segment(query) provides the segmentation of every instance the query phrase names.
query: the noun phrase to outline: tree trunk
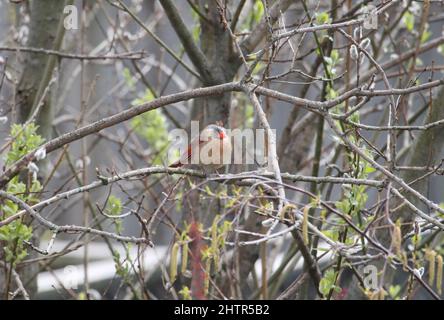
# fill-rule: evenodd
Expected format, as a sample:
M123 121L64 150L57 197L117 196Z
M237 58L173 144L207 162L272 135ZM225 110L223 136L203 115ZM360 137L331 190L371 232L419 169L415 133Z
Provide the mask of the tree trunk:
M21 78L17 88L17 94L18 122L23 123L33 116L45 89L48 85L52 76L53 71L57 61L55 57L46 54L24 53L25 56ZM27 45L29 47L55 50L59 50L61 45L64 33L63 20L63 9L65 5L65 1L55 0L35 0L31 2L30 26L29 37ZM47 93L39 112L36 116L34 120L39 127L40 134L47 139L51 137L53 114L50 99L50 94ZM17 269L20 278L31 298L37 293L37 275L39 267L37 263L33 263ZM0 297L3 299L6 295L6 286L4 269L0 267ZM39 245L39 232L33 232L32 243L37 246ZM27 258L35 258L37 255L35 251L28 249L28 254ZM10 292L16 289L14 281L10 281ZM0 259L3 260L3 252L0 252ZM26 221L24 222L29 224L33 221Z

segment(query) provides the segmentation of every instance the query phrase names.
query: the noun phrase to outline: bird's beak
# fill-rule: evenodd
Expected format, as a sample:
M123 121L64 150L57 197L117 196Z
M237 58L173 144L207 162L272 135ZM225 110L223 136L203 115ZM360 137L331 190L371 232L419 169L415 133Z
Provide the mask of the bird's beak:
M225 135L223 131L222 131L220 132L219 133L219 137L221 140L225 138Z

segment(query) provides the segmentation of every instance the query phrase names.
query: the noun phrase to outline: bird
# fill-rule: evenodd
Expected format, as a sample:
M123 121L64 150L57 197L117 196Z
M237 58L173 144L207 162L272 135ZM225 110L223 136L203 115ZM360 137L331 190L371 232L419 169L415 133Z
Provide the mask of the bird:
M210 124L202 130L198 136L193 139L186 149L180 156L179 160L168 166L171 168L178 168L186 166L197 165L201 167L205 170L216 170L221 168L231 160L232 146L231 139L226 130L223 126L216 124Z

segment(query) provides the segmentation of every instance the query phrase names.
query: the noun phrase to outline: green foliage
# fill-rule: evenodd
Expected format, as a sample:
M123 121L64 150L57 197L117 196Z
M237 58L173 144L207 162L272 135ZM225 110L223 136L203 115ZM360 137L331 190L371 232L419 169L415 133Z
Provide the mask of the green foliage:
M150 146L157 155L153 160L153 164L162 164L163 155L166 153L169 140L168 139L167 121L162 111L158 109L154 109L154 110L144 113L132 119L131 126L138 135L148 142ZM135 105L146 103L154 99L154 96L151 90L147 89L143 97L140 98L133 101Z
M261 72L265 69L266 65L266 64L262 62L258 62L255 66L252 72L253 75L257 75L261 74Z
M44 139L39 135L37 133L38 126L33 123L29 123L28 125L16 124L12 124L10 134L13 141L11 145L11 148L7 154L6 159L6 164L10 165L39 146L44 142Z
M182 232L181 237L180 235L179 243L181 246L182 254L181 269L181 273L185 273L187 269L189 249L188 244L191 240L191 239L188 235L189 230L189 226L187 226L186 230Z
M4 242L3 249L5 253L5 260L14 266L25 258L27 253L25 242L30 240L32 236L32 227L25 225L21 219L17 219L7 225L0 227L0 240ZM18 160L42 144L44 140L37 132L38 126L33 123L27 125L15 124L12 125L10 134L12 139L11 147L6 156L6 163L11 164ZM14 195L23 201L31 205L38 202L38 195L42 188L40 182L34 178L31 182L29 186L19 180L17 175L7 184L6 191L10 194ZM0 206L0 210L3 214L3 218L7 218L15 214L20 211L19 205L9 200L4 200Z
M179 293L183 300L192 300L191 294L191 290L186 286L184 286L179 292Z
M123 75L125 82L130 89L133 90L134 90L135 86L135 80L134 80L130 71L128 68L124 68L123 71Z
M344 199L336 203L337 208L343 212L349 214L353 216L362 209L363 209L365 204L367 200L367 196L365 193L365 186L355 186L354 184L351 188L347 189L344 193Z
M253 10L250 11L247 17L244 21L241 27L241 30L251 30L254 26L254 24L256 24L260 22L264 14L264 7L262 1L263 0L255 0L253 7Z
M210 239L210 244L202 249L202 261L205 268L206 275L204 285L206 294L207 292L208 294L210 274L211 270L219 271L220 265L219 263L221 254L225 245L225 240L228 234L232 229L232 222L224 220L218 215L216 215L211 226L208 231L207 238ZM186 272L186 269L188 261L188 243L192 240L188 235L190 231L190 225L185 224L184 230L174 243L171 250L170 267L170 281L173 283L177 275L179 249L181 249L182 257L182 263L180 271L182 273ZM190 291L187 287L183 287L179 293L184 300L191 299ZM203 231L202 225L199 225L199 230Z
M412 237L411 239L412 245L416 247L418 245L421 243L422 237L420 233L415 233Z
M332 20L328 12L322 12L320 13L316 13L315 16L316 20L316 24L320 25L324 24L328 24L331 23Z
M444 219L444 214L442 213L437 211L436 213L438 217L439 217L443 219ZM439 205L440 208L444 209L444 203L442 202L440 202Z
M125 261L120 261L121 259L120 255L117 251L113 251L113 259L115 263L116 274L122 278L124 282L129 282L130 280L130 264L127 260L126 264Z
M245 127L248 128L253 128L254 120L254 109L251 103L249 103L245 105Z
M326 62L328 74L330 77L334 77L337 73L336 65L341 61L340 57L339 56L338 50L332 50L330 56L324 56L324 61ZM333 90L333 89L329 84L329 90ZM337 95L336 92L334 97L338 96ZM331 99L334 99L332 98L328 97Z
M151 101L155 98L153 93L150 89L146 89L146 90L142 96L132 101L132 104L137 105L143 104Z
M336 207L346 214L355 217L359 214L362 209L364 209L368 198L366 191L366 186L362 185L344 185L344 198L340 201L336 202ZM354 177L360 179L367 179L370 173L374 172L375 170L369 163L362 159L358 156L352 153L348 153L349 163L352 168ZM362 145L362 150L368 154L370 153L366 150L364 145Z
M415 18L414 14L408 11L406 11L403 16L402 19L402 21L406 27L409 32L412 32L414 29L415 22Z
M192 32L192 36L194 41L197 42L198 42L200 35L201 31L201 27L200 23L198 23L193 27Z
M320 282L319 287L320 292L325 296L327 296L332 289L337 292L341 292L341 288L335 284L336 280L337 274L333 269L328 269L325 273L323 277Z
M424 31L421 35L420 43L422 44L425 43L428 39L429 41L429 39L432 34L428 29L428 25L427 23Z
M358 217L360 226L362 222L359 215L362 209L364 209L368 198L366 191L366 186L352 184L354 185L343 185L344 191L344 195L342 200L336 202L336 207L346 214L350 215L352 217ZM367 179L371 173L375 172L375 168L358 155L348 150L347 154L349 166L350 166L351 174L354 178L363 179ZM371 158L372 156L364 143L360 143L360 139L353 135L351 135L349 139L354 144L358 146L365 154ZM359 112L355 112L350 118L351 121L359 123ZM346 130L346 128L342 130Z
M110 195L107 202L106 209L108 215L115 216L119 216L122 212L123 207L120 199L113 195ZM116 228L116 232L121 233L123 230L123 225L122 220L123 219L117 218L113 220Z
M20 218L10 223L1 227L0 228L0 240L4 242L3 251L4 249L6 262L12 263L14 265L22 260L26 257L27 253L24 242L30 240L32 236L32 227L25 225ZM21 182L19 182L17 177L8 183L7 192L15 195L26 203L29 199L33 200L36 198L27 193L26 192L26 186ZM4 214L3 218L7 218L17 213L20 209L17 204L9 200L5 200L0 207L0 211ZM34 188L39 188L36 184Z
M176 211L181 212L183 206L182 205L182 201L175 201L175 207ZM184 193L183 189L179 188L176 194L176 198L179 199L183 199L184 195Z
M120 199L113 195L111 195L108 199L107 206L107 210L109 214L110 215L117 216L121 214L122 210L122 204Z
M5 258L6 262L12 263L14 266L25 258L27 254L24 241L29 241L32 236L32 227L24 225L20 220L16 220L0 228L0 240L5 242L6 244L3 248L5 254Z
M252 14L252 18L254 22L259 23L264 13L264 7L262 1L263 0L256 0L254 4Z
M339 53L339 51L335 49L334 48L331 52L330 56L332 59L334 65L341 61Z
M7 192L16 196L31 205L39 202L38 193L41 191L42 187L38 180L33 180L27 192L26 186L23 182L19 181L19 177L16 176L8 183L7 188Z
M177 277L178 258L180 246L178 242L175 242L172 247L171 251L170 262L170 273L169 275L170 279L169 279L171 283L174 283Z
M334 241L338 241L339 239L339 234L338 230L333 229L329 229L327 230L323 230L322 233L329 238Z
M401 291L401 287L400 285L396 285L396 286L391 285L389 288L389 292L388 292L391 298L393 299L397 299Z
M327 88L327 92L326 96L328 100L332 100L336 98L338 95L337 91L333 89L330 85L329 84Z
M219 262L221 251L225 245L225 240L228 233L232 228L232 222L224 220L219 227L221 219L218 214L214 219L211 227L208 233L209 238L211 239L211 243L209 247L205 249L202 253L203 259L210 263L209 261L213 260L215 270L219 270Z
M195 11L194 9L190 7L191 13L194 23L192 30L192 36L194 41L198 43L199 39L201 31L200 17L199 16Z
M77 297L77 300L83 301L87 300L88 297L87 296L86 292L83 291L79 293Z
M130 253L131 244L124 244L124 257L121 257L120 253L117 250L113 249L112 252L116 275L120 277L123 283L127 284L130 288L132 285L132 281L131 268L134 272L133 260ZM135 300L140 298L136 291L132 290Z
M437 49L438 53L439 53L444 56L444 44L442 45L440 45Z

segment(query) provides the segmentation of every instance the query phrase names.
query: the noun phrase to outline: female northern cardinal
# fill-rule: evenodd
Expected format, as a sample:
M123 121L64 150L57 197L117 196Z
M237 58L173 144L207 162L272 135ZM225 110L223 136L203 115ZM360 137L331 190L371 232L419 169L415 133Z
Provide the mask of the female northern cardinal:
M225 128L219 125L211 124L202 130L198 137L195 137L188 146L187 150L183 153L181 155L178 161L169 166L173 168L181 167L185 165L199 165L209 169L217 169L222 167L231 161L232 146L230 137L229 137Z

